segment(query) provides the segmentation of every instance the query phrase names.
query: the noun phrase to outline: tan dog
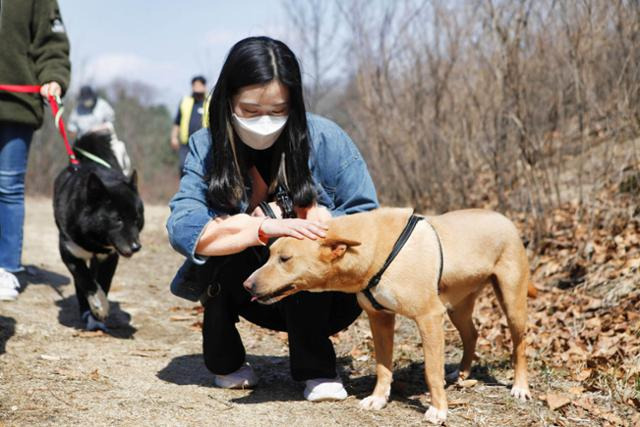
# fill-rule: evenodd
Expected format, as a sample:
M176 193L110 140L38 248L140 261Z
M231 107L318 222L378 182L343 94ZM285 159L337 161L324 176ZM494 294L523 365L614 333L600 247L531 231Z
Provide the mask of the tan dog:
M377 287L371 290L375 298L386 310L376 310L361 292L383 265L411 214L409 209L383 208L374 211L330 219L327 237L318 241L281 238L271 246L269 261L249 277L244 285L259 302L270 304L298 291L339 291L358 294L358 302L368 312L375 348L377 383L372 394L359 403L364 409L382 409L388 401L392 379L392 357L395 313L409 317L417 323L422 338L425 361L425 376L431 395L431 405L424 416L429 422L440 423L446 419L447 411L444 371L444 341L443 320L446 311L461 335L464 351L458 375L463 378L469 375L475 352L477 333L472 320L474 302L485 285L491 284L506 315L513 342L513 359L515 363L515 380L510 394L523 401L529 398L524 336L527 316L527 290L529 283L529 269L525 250L513 223L499 213L483 210L460 210L420 220L408 241L383 275ZM439 293L437 280L440 267L439 235L443 253L443 269Z

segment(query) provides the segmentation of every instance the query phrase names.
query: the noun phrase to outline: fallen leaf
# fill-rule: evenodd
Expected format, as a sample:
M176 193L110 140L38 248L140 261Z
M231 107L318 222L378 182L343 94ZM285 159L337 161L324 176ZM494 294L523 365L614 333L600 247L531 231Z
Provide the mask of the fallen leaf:
M190 326L191 329L198 331L202 330L203 326L203 322L201 321L197 321L193 323Z
M474 387L478 382L478 380L474 379L466 379L468 380L463 380L458 382L458 383L461 387L466 388Z
M193 320L193 316L177 315L175 315L168 318L172 321L191 321Z
M581 382L586 380L587 379L591 376L592 370L590 369L583 369L583 370L575 376L576 380L581 381Z
M53 361L59 361L60 359L60 357L51 355L43 354L39 356L42 360Z
M551 410L556 410L570 403L571 403L571 399L564 395L557 393L547 393L546 397L546 401L548 405Z
M351 357L356 358L362 355L363 353L358 346L354 345L349 353L349 354Z
M586 397L582 397L579 399L574 401L573 403L574 405L582 408L594 414L598 415L600 412L598 408L595 405L592 400Z
M133 351L129 353L129 354L133 356L146 357L152 357L152 355L138 351Z
M596 310L600 309L602 307L603 303L604 302L600 299L596 298L590 298L590 300L588 304L584 309L585 311Z
M572 395L580 396L584 391L584 387L580 386L573 386L575 387L571 387L568 389L569 393L574 394Z
M100 375L97 368L95 370L90 373L90 378L95 381L99 379L100 377Z
M618 336L602 337L599 340L596 347L595 356L604 358L609 359L619 351L618 343L620 342L622 336Z
M622 419L618 416L612 413L602 413L600 416L604 419L616 425L624 425L624 423Z
M450 400L447 402L449 407L461 406L465 406L469 404L470 403L466 400Z

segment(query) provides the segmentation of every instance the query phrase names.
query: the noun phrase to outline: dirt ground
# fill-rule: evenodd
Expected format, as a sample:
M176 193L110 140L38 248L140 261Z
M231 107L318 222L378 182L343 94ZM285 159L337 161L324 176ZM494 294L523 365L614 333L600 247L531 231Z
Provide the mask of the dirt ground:
M345 402L309 404L302 397L303 385L290 379L285 336L241 322L240 328L248 354L261 379L255 390L223 390L212 387L212 376L206 369L201 358L200 313L197 305L170 295L168 284L182 259L169 246L164 226L168 210L165 206L146 206L146 227L142 235L143 250L131 259L121 261L109 297L112 302L112 313L107 323L113 331L109 334L81 332L73 286L57 252L57 233L49 199L28 199L23 261L35 272L17 302L0 302L0 425L172 425L180 426L203 425L421 425L428 404L420 345L415 326L404 318L398 322L395 354L396 366L394 387L389 405L379 412L360 411L357 402L371 391L374 383L371 339L367 321L363 315L352 327L334 338L339 358L339 368L350 396ZM479 364L474 371L476 382L449 386L447 390L450 406L448 426L602 425L598 419L573 418L551 410L537 397L547 391L553 381L562 381L543 369L533 354L530 371L533 400L526 403L515 402L509 395L512 373L507 353L482 350ZM461 355L460 341L449 324L447 338L447 366L451 370Z

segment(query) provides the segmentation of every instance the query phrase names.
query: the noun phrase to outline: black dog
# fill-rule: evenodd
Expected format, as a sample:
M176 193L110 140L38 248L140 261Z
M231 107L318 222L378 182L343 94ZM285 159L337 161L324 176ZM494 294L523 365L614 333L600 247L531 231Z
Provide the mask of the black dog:
M110 148L110 135L91 134L78 140L73 148L81 164L77 167L69 166L57 176L54 186L54 213L59 232L59 248L62 259L73 276L81 314L88 330L107 329L102 322L110 312L107 296L120 255L129 257L140 249L139 234L144 225L143 206L137 190L137 175L135 170L130 178L125 177ZM98 157L91 160L92 155Z

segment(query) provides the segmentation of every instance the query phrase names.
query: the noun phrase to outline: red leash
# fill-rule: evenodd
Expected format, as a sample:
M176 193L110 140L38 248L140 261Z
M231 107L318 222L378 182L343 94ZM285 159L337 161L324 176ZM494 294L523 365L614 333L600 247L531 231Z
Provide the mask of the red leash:
M62 117L62 113L61 102L58 97L50 96L48 98L49 105L50 105L55 124L64 140L65 146L69 160L72 165L78 165L79 163L70 145ZM16 93L40 93L41 86L37 85L6 85L0 84L0 90Z

